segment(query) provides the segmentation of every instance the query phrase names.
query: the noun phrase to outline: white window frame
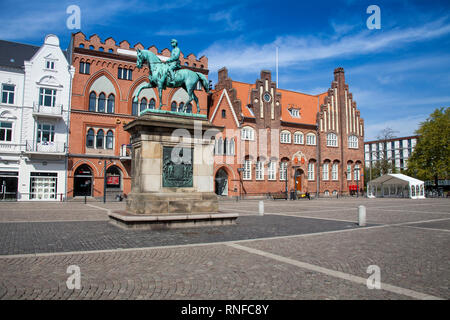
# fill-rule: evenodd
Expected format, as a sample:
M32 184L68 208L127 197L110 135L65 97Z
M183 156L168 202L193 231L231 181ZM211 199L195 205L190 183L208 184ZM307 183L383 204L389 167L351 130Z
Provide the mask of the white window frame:
M272 161L269 162L268 171L268 180L276 180L277 166L276 167L277 162L272 160Z
M294 133L294 144L304 144L304 135L303 133L298 131Z
M241 130L241 140L252 141L254 140L254 129L251 127L243 127Z
M55 61L54 61L47 59L45 61L45 69L48 70L55 70Z
M322 179L325 181L329 180L329 164L330 163L327 162L323 163L322 170Z
M37 124L36 131L36 143L46 143L44 142L54 143L55 139L55 124L51 123L42 122L38 122ZM50 126L50 130L48 130L49 134L49 141L42 141L43 131L43 125ZM41 125L41 129L39 128Z
M347 180L350 181L352 180L352 171L351 166L352 168L351 164L347 164Z
M13 84L6 83L2 83L2 90L1 103L6 104L14 104L15 96L15 90L16 86ZM13 87L13 91L6 90L5 91L4 86L9 86ZM3 97L4 93L7 93L7 97L6 102L3 102ZM12 103L11 100L11 95L12 97Z
M281 143L290 144L291 142L291 133L288 131L285 130L280 133L280 141Z
M244 161L244 167L243 176L243 180L252 180L252 161L249 159L248 159Z
M56 103L57 90L55 89L48 88L44 87L39 87L39 104L40 106L51 107L55 107ZM51 102L51 106L45 105L45 98L48 96L50 96ZM46 93L47 90L51 91L50 92L50 94ZM42 95L42 99L41 97Z
M314 166L315 168L314 162L309 162L308 165L308 181L313 181L315 180L315 176L314 173L315 169Z
M264 161L258 160L256 163L255 173L256 175L256 180L264 180Z
M338 180L338 173L339 171L338 166L338 162L337 164L336 162L332 164L332 180L334 181Z
M286 161L282 161L281 163L280 161L279 172L279 180L281 181L285 181L287 178L287 172L288 162Z
M350 135L348 138L348 147L354 149L358 149L358 140L357 136L353 135Z
M13 129L14 125L13 122L7 121L0 121L0 127L0 131L4 131L4 135L5 139L4 140L0 140L0 142L5 143L12 142L13 140ZM12 125L11 126L10 128L2 127L1 124L2 124L5 123ZM6 139L8 135L7 132L10 132L10 138L12 139L8 140Z
M361 173L360 166L359 164L355 164L354 169L354 173L355 181L361 181L361 175L360 175Z
M331 132L332 133L328 133L327 136L326 145L330 147L338 147L338 141L337 136L336 134Z
M309 145L316 145L316 135L313 133L308 133L306 136L306 144Z

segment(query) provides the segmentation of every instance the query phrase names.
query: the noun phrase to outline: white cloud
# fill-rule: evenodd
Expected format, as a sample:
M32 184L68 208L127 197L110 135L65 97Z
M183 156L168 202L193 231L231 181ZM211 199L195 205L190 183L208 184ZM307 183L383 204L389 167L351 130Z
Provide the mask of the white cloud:
M225 65L231 70L245 74L253 73L262 68L269 68L275 64L275 48L279 46L279 64L284 67L301 65L308 62L345 56L354 56L386 50L390 50L394 48L408 43L425 41L445 35L450 34L450 24L443 18L433 22L417 27L402 29L383 30L375 33L365 29L361 33L334 38L323 38L311 36L285 36L277 37L273 42L264 44L247 43L243 37L228 41L219 41L213 44L200 54L208 56L210 69L216 71Z
M421 122L425 121L428 118L429 114L420 114L416 115L383 121L374 123L370 123L369 121L365 120L365 141L375 140L382 130L388 127L394 130L396 136L400 137L405 136L414 135L415 130L419 128Z

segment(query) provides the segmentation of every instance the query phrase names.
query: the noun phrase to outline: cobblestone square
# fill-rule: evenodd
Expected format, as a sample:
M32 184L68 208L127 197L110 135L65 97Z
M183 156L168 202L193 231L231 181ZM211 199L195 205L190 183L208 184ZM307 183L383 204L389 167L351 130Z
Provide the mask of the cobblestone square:
M237 224L232 226L163 230L124 230L110 223L107 216L108 210L124 209L124 202L58 203L0 203L0 299L273 299L376 299L449 299L450 265L450 199L427 199L423 200L393 199L342 198L289 201L282 200L264 201L265 215L258 215L258 200L220 201L220 211L240 213ZM81 289L69 289L65 283L71 275L66 269L73 264L80 268ZM381 289L368 289L368 266L378 266L380 271ZM367 207L367 227L357 226L357 208L360 204Z

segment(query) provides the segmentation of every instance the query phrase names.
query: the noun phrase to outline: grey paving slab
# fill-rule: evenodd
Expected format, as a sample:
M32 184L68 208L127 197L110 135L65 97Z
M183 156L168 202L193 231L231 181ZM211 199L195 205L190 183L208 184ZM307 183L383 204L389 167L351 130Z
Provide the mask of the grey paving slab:
M0 223L0 255L6 255L35 253L101 250L121 248L133 248L172 245L229 241L292 235L359 228L355 223L351 223L339 221L322 220L274 215L266 215L262 216L253 216L239 217L236 225L215 227L186 228L167 230L124 230L106 221L77 222L47 222L25 223Z
M280 263L264 257L256 256L222 245L214 245L205 247L164 248L139 251L25 258L0 259L0 299L186 299L326 299L407 299L406 296L378 290L370 290L365 286L296 267L288 264ZM66 272L68 265L76 265L80 267L81 275L81 290L67 290L66 281L69 276Z
M367 268L371 265L376 265L380 267L382 282L421 292L446 299L450 298L450 243L450 236L447 232L391 226L379 228L357 230L350 232L332 233L302 237L279 239L241 243L241 245L262 250L300 261L362 277L368 277Z

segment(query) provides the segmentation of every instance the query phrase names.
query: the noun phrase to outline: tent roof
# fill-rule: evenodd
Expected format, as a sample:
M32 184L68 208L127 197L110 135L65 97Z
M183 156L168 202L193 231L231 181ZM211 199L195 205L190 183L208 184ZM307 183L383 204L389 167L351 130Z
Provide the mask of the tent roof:
M403 174L387 174L380 177L370 181L369 182L370 185L379 184L377 185L384 184L400 184L404 185L411 184L423 184L424 182L420 180L413 178Z

